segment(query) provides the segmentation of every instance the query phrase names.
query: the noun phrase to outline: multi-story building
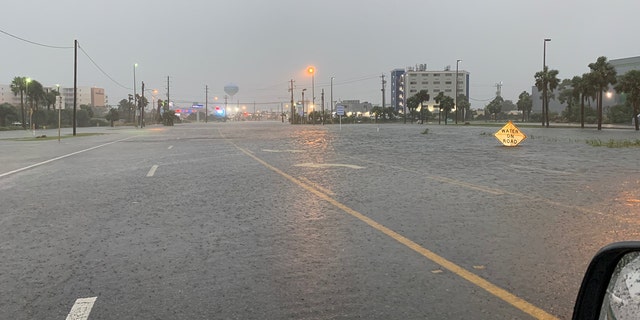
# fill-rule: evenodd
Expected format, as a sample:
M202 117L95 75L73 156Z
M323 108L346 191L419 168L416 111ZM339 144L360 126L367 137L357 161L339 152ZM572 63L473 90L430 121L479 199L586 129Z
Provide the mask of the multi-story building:
M14 106L20 106L20 99L21 99L19 94L16 96L11 90L11 86L9 85L0 85L0 104L8 103ZM26 101L26 96L25 99Z
M106 103L105 93L103 88L89 87L78 87L77 96L77 106L84 105L90 105L96 107L104 107ZM15 95L11 90L11 86L0 84L0 104L7 103L17 107L20 106L20 95ZM72 88L44 87L45 92L53 90L54 91L60 90L60 91L65 108L72 108L74 101L74 89ZM26 102L26 95L24 99Z
M640 56L626 58L616 59L609 60L609 62L615 69L618 77L623 75L629 71L634 70L640 70ZM603 105L607 105L604 103L608 102L612 105L620 105L625 103L624 95L618 94L612 87L610 90L611 94L607 95L605 99L603 99Z
M366 102L362 102L359 100L342 100L337 103L337 105L342 105L345 109L345 113L349 115L352 114L367 114L372 111L371 110L373 106L371 103L364 101Z
M400 111L404 109L404 81L403 83L405 71L404 69L394 69L391 73L391 84L390 82L391 90L391 105L396 111Z
M429 71L424 63L415 68L411 67L407 68L403 76L405 99L410 97L422 90L426 90L430 96L430 100L423 104L432 112L437 111L436 104L434 99L441 91L445 95L455 99L457 95L463 95L469 98L469 82L470 72L463 70L451 70L450 68L440 71Z
M90 105L96 107L104 107L106 101L104 92L104 88L86 87L78 87L76 97L77 101L76 102L77 106L84 105ZM61 93L66 108L72 108L74 101L74 88L61 88Z

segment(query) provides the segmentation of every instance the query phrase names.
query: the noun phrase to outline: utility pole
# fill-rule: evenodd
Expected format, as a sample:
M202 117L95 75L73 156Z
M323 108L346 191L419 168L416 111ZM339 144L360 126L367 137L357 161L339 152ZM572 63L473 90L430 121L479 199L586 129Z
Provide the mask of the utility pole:
M384 110L385 106L385 90L386 84L385 75L383 74L381 75L382 81L382 87L381 92L382 90L382 107Z
M170 81L169 83L170 79L168 75L167 78L167 109L170 109Z
M74 39L74 90L73 115L72 119L73 125L72 123L73 129L73 136L76 136L76 117L77 95L77 53L78 41Z
M291 120L291 124L295 124L295 118L294 114L295 110L294 101L294 81L292 78L290 81L290 86L289 91L291 94L291 112L290 116Z
M321 96L322 110L322 125L326 124L325 123L325 109L324 92L324 87L321 92Z

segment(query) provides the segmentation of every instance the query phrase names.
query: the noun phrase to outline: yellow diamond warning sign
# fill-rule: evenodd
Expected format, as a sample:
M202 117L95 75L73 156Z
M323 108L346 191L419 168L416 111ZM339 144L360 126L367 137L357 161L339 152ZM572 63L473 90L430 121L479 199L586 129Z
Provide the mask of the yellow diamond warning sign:
M521 142L526 139L526 135L519 130L510 120L507 124L493 135L505 146L511 146L509 147L517 146Z

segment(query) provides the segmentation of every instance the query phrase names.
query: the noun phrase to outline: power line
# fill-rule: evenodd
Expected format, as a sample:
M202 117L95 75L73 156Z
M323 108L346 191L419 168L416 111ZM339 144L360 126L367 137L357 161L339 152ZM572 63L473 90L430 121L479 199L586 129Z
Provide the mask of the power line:
M25 39L12 34L0 29L0 33L7 35L14 38L31 44L49 48L58 49L72 49L75 47L69 46L56 46L44 44ZM100 67L78 43L78 46L81 50L98 69L113 82L124 89L131 90L131 89L121 84L115 80Z
M78 46L81 50L98 69L113 82L122 88L128 90L132 90L132 89L121 84L115 80L100 67L88 54L80 45L79 43Z
M44 44L28 40L9 33L5 31L0 29L0 33L2 33L9 36L14 38L31 44L49 48L60 49L72 49L75 47L71 46L56 46Z

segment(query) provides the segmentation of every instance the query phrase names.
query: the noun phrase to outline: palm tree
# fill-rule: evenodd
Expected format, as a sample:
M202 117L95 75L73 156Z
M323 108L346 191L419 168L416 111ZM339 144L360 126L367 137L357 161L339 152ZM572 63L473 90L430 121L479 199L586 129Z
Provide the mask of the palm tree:
M11 90L14 94L16 97L19 93L20 94L21 104L21 120L22 126L25 130L26 128L25 114L24 103L24 97L26 90L27 80L26 82L27 77L14 77L14 78L10 86Z
M560 81L557 77L558 73L558 70L549 70L547 66L544 66L543 70L538 72L534 75L536 88L543 93L543 111L542 109L543 126L546 120L546 127L549 128L549 110L548 106L549 100L549 92L553 92L558 86Z
M629 71L619 78L618 84L615 86L615 90L621 93L625 93L627 101L632 105L633 109L633 118L635 122L635 129L636 131L640 130L639 120L638 118L640 111L639 112L640 102L640 70L632 70Z
M502 111L502 107L504 100L501 96L498 96L492 100L485 108L489 114L494 114L494 119L497 123L497 115Z
M585 100L588 99L595 100L597 95L597 89L594 83L593 79L593 75L590 73L584 73L580 79L578 85L581 103L581 109L580 113L581 121L581 128L584 128L584 118L585 110L584 112Z
M45 104L47 108L47 110L51 110L51 106L53 106L55 110L55 104L57 100L57 96L59 96L59 92L54 90L49 90L45 93L44 100Z
M462 94L459 94L457 98L457 104L456 108L458 108L463 111L462 116L463 122L466 121L467 116L469 113L470 104L466 95Z
M35 80L31 80L29 84L27 95L30 101L31 106L34 110L38 110L41 102L45 100L46 93L41 83Z
M30 124L32 128L36 128L36 124L33 121L33 115L38 109L41 101L43 101L45 96L45 92L42 84L35 80L31 80L28 85L27 96L29 100L30 104L30 112L31 118Z
M414 95L408 98L407 101L407 107L410 111L411 117L411 123L413 123L414 118L416 109L424 102L429 100L430 96L426 90L421 90Z
M584 128L584 95L582 94L584 83L584 78L579 76L575 76L570 80L571 82L572 90L571 94L572 98L576 101L576 104L579 100L581 103L580 118L582 128Z
M445 112L445 125L447 124L448 118L448 114L453 108L455 104L455 102L453 98L449 96L445 95L442 91L434 98L435 102L439 104L439 107L440 111L444 110Z
M607 57L602 56L597 59L595 63L591 63L588 65L591 70L592 79L593 83L597 88L597 92L598 96L597 101L598 127L597 129L601 131L602 123L602 116L603 112L602 107L603 93L608 89L609 85L616 83L616 70L611 64L607 62Z
M525 122L525 116L526 114L526 119L529 119L530 114L532 107L532 101L531 96L527 91L523 91L519 96L519 99L517 103L517 109L521 111L522 111L522 121Z

